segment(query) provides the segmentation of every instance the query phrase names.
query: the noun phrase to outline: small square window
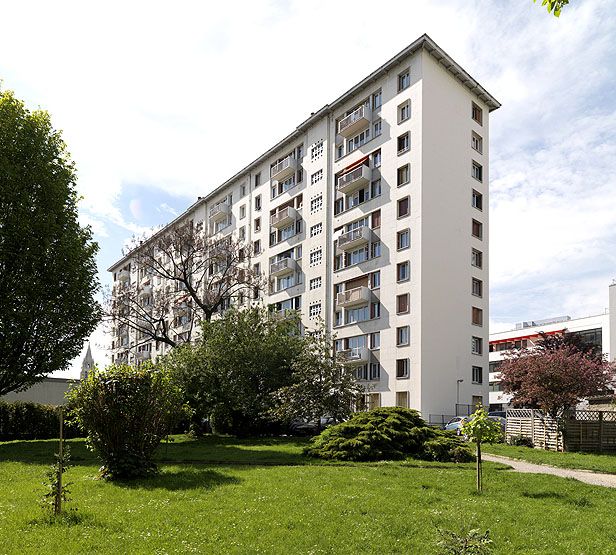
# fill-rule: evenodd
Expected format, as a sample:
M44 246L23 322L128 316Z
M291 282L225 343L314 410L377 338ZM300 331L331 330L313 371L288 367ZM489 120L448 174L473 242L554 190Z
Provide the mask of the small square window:
M397 201L397 211L398 219L409 215L410 209L410 200L408 196L401 199Z
M398 107L398 123L402 123L410 118L410 101L407 100L407 101L402 104Z
M474 150L481 154L482 152L482 137L476 133L472 131L471 140L471 145Z
M409 313L409 294L407 293L405 294L397 295L396 300L396 308L397 314Z
M408 357L403 359L396 359L396 378L400 379L409 378L409 361Z
M483 112L482 110L476 103L472 102L472 119L480 125L482 125L482 120Z
M410 166L411 165L407 164L397 169L397 183L398 187L406 184L410 182Z
M402 72L398 75L398 92L400 92L404 90L410 86L410 69L408 68Z
M482 198L482 194L477 191L473 189L472 194L472 206L477 209L482 211L483 203Z
M397 392L396 393L396 406L402 408L409 408L409 392L407 391L399 391Z
M397 149L398 155L402 154L410 149L410 136L408 132L407 132L397 138Z
M320 288L322 284L322 279L321 277L317 277L312 279L311 279L309 284L310 290L312 290Z
M478 239L482 239L482 223L478 221L473 219L472 222L472 235Z
M401 231L397 232L397 250L402 250L410 247L410 229L406 229Z
M405 261L397 264L396 271L397 281L399 282L408 281L410 278L410 265L409 261Z
M472 324L478 326L482 326L483 324L483 313L482 309L476 307L472 307Z
M403 326L401 327L397 327L396 332L396 346L404 346L409 345L410 339L410 326Z

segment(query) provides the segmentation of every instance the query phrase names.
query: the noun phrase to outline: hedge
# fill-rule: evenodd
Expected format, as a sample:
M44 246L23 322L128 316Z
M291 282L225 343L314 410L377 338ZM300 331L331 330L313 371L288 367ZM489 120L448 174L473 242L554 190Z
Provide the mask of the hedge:
M6 402L0 401L0 441L43 439L57 438L59 434L59 412L58 407L30 402ZM67 438L80 436L79 432L65 423L64 434Z

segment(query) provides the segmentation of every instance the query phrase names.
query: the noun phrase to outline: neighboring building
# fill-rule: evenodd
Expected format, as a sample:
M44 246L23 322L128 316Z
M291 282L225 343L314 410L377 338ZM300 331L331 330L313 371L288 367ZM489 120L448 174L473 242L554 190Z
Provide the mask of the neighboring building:
M508 407L511 396L503 393L499 380L498 367L507 353L513 349L526 348L532 348L536 341L541 339L540 332L550 335L557 335L565 332L578 334L587 344L600 346L609 361L616 359L616 283L609 286L609 309L598 315L576 318L566 316L536 321L523 322L516 325L515 330L494 333L490 334L489 349L489 363L490 367L489 380L489 399L491 410L503 410Z
M262 301L279 309L300 309L305 326L312 327L320 316L337 336L336 347L356 368L357 377L371 387L367 399L370 406L401 406L419 409L424 414L454 414L458 388L460 404L473 404L488 398L488 172L489 113L501 105L425 34L336 100L311 115L295 131L205 197L201 198L166 228L190 219L214 235L244 237L257 253L250 262L272 279L273 286ZM138 340L133 331L114 330L114 359L134 363L166 351L164 346ZM130 253L109 268L115 281L139 288L164 287L163 283L144 282Z
M24 401L52 405L62 405L66 403L65 396L66 392L74 385L79 383L79 380L63 378L58 378L48 377L25 390L20 392L12 392L0 397L0 401L10 402L19 401Z

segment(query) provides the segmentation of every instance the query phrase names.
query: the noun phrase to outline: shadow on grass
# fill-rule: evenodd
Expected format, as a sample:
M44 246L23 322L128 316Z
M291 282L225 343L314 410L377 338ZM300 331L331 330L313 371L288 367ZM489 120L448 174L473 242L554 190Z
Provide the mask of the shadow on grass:
M160 473L147 478L128 481L113 481L108 483L122 488L154 490L159 489L165 489L170 491L174 491L194 489L201 489L210 490L227 485L235 484L239 484L242 480L236 477L227 475L216 470L192 468L180 469L182 470L168 469L163 469Z
M29 440L5 442L0 443L0 462L18 462L28 464L46 465L54 463L54 453L58 453L58 439L51 440ZM100 465L92 452L88 450L83 439L73 439L65 441L70 447L72 464L79 465Z
M592 502L585 496L579 497L574 497L568 494L553 491L535 492L528 492L526 491L521 493L521 496L532 499L543 500L555 500L579 508L587 508L592 506Z

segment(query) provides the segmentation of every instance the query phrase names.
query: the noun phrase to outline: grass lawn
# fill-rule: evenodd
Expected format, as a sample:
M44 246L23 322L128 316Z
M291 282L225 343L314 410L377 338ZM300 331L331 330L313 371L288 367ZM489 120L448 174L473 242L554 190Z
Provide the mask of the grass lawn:
M526 447L511 446L504 444L494 444L483 446L485 452L508 457L525 460L533 463L549 465L573 469L584 469L599 472L616 474L616 455L583 453L566 452L562 453Z
M82 553L331 554L390 553L416 555L437 554L437 526L450 529L489 528L495 543L494 554L612 554L616 535L612 522L616 491L550 476L514 474L495 464L485 464L485 494L474 494L474 466L411 461L376 464L316 464L301 457L302 440L240 440L213 437L199 442L176 436L175 442L160 449L161 473L157 477L128 484L107 483L96 479L98 464L79 439L70 441L75 466L66 473L78 518L50 523L43 518L39 503L44 473L55 449L55 441L0 442L0 553Z

